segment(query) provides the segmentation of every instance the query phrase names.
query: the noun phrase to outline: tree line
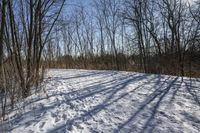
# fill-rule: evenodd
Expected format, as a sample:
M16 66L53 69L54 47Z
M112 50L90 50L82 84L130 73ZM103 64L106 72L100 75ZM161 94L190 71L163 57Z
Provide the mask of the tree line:
M76 5L70 8L70 11L64 11L61 19L59 25L57 25L55 33L52 37L53 39L47 44L46 53L46 66L49 67L74 68L97 69L107 69L124 70L137 71L151 73L158 73L185 76L199 76L199 68L200 50L199 39L200 1L191 2L184 0L94 0L88 8L82 4Z

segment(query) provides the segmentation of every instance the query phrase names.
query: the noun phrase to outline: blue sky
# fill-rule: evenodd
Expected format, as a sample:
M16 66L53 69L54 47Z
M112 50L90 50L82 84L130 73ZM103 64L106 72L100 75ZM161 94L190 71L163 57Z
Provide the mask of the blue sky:
M77 6L82 6L89 11L90 11L91 7L91 4L93 0L66 0L66 4L64 12L64 14L69 14L67 13L71 14L73 12L73 8Z
M91 0L67 0L67 3L74 4L81 5L81 4L85 6L89 6L91 2Z

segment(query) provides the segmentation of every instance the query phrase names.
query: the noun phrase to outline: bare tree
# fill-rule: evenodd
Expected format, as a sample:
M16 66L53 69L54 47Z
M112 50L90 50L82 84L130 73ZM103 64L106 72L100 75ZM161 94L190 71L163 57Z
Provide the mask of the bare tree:
M6 106L6 95L7 91L6 93L5 82L4 69L3 65L4 53L3 49L4 50L3 44L4 40L4 29L6 21L5 22L6 10L6 0L2 0L0 4L2 5L0 5L1 13L1 20L0 35L0 94L1 102L2 110L1 114L2 112L1 117L2 115L3 119L5 118L6 108L5 110Z

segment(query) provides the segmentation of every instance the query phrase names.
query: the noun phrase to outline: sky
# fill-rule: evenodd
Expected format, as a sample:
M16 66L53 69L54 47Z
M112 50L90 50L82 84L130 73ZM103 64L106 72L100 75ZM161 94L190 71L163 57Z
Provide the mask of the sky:
M82 6L87 7L91 6L91 4L92 0L67 0L67 4L68 2L71 6L71 4L74 5L84 5ZM190 3L193 3L195 1L199 1L197 0L183 0Z
M67 3L76 5L80 5L89 6L91 2L91 0L68 0L68 2Z

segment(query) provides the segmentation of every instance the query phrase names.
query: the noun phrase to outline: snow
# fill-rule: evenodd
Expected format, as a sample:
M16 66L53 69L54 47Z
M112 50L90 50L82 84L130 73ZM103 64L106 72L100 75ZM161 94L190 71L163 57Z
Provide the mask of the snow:
M49 69L44 82L46 93L42 91L29 97L25 100L18 103L17 105L21 110L17 109L9 114L8 113L9 118L6 123L1 123L0 132L6 131L10 131L13 133L91 133L103 133L122 133L135 132L140 133L159 132L166 133L171 132L180 133L184 132L191 133L200 133L200 80L193 78L192 79L184 77L182 82L181 77L162 75L146 74L130 72L105 71L85 70L77 70Z

